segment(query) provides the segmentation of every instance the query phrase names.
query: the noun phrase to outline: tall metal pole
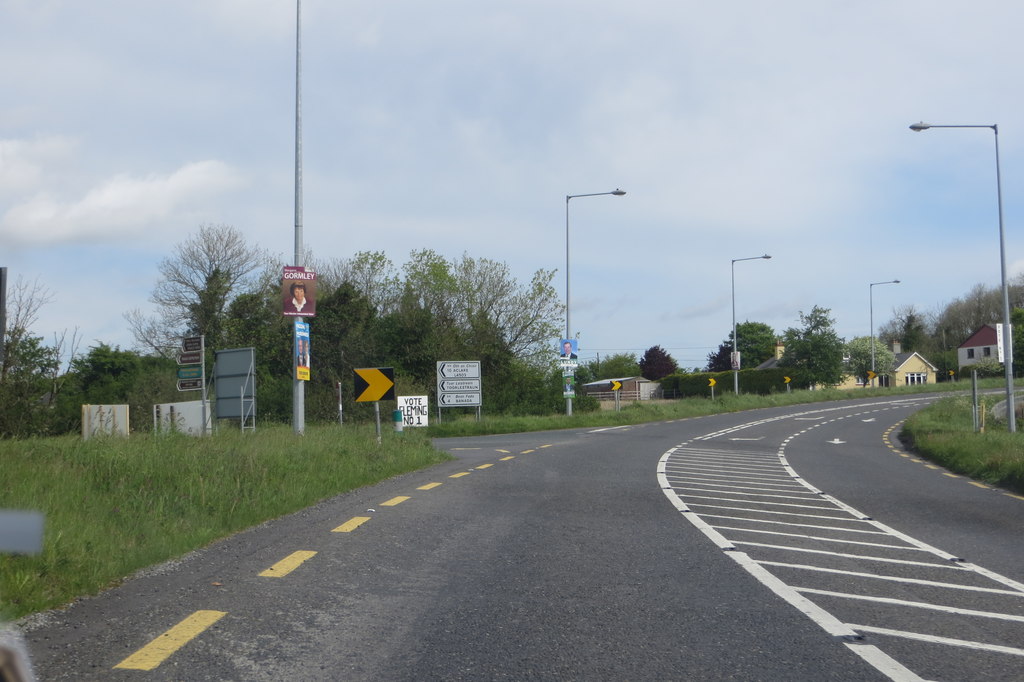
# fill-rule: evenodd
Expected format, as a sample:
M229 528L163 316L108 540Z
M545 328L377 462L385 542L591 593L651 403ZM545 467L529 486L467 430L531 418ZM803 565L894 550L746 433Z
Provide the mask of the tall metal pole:
M761 256L733 259L732 258L731 267L732 297L732 311L733 351L731 360L731 364L733 368L734 384L734 391L735 395L739 396L738 371L737 329L735 301L735 262L759 259L770 259L771 255L765 254Z
M566 305L566 324L565 339L571 339L570 310L570 240L569 217L569 203L572 198L588 197L609 195L618 196L624 196L626 192L618 188L609 192L594 193L571 195L566 195ZM572 416L572 396L566 396L566 416Z
M1003 330L1003 349L1006 390L1006 416L1009 433L1016 433L1014 394L1012 329L1011 324L1007 275L1004 222L1002 200L998 129L998 125L936 125L920 122L909 126L912 131L919 132L933 128L990 128L994 134L998 216L1001 274Z
M304 266L302 218L302 137L301 114L301 0L296 0L296 89L295 112L295 181L294 214L294 266ZM293 353L293 432L301 436L304 432L304 382L297 378L297 354ZM301 323L305 320L301 317L295 317L294 322Z
M869 283L869 315L870 333L871 355L871 370L873 374L876 370L875 357L875 340L873 328L873 287L877 285L892 284L897 284L901 281L897 279L890 281ZM871 381L871 386L874 387L874 379L872 376Z

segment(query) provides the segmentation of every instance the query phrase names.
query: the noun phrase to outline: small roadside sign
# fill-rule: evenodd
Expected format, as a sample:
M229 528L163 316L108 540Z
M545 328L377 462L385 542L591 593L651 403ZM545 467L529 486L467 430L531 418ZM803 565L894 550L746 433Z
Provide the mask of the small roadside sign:
M479 392L481 389L481 383L480 379L457 379L453 380L438 380L438 390L441 392Z
M621 390L622 386L622 382L615 380L614 379L611 383L611 390L613 391L617 391Z
M480 361L439 361L437 364L437 374L439 379L480 379Z
M395 400L394 369L389 367L382 368L360 368L354 369L355 402L376 402L382 400Z
M203 370L202 366L198 365L181 366L177 371L177 375L178 379L202 379Z
M201 390L203 385L202 379L179 379L177 382L177 390L180 391Z
M480 406L482 402L480 393L470 393L441 393L438 397L439 405L449 407L461 406L465 407L474 406Z
M182 339L181 350L185 352L190 352L201 351L203 346L203 336L198 336L196 337L186 337Z
M190 365L202 363L202 353L199 351L180 352L177 357L177 365Z

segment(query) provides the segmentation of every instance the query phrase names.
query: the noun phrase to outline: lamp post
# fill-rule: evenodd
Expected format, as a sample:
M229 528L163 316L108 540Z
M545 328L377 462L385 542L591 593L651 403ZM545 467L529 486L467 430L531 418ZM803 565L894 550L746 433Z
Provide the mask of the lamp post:
M609 195L616 196L624 196L626 192L618 188L609 192L570 195L566 195L566 270L565 274L566 280L566 328L565 339L571 339L570 314L570 246L569 213L569 203L571 199L575 198L601 196ZM566 416L572 416L572 396L566 396Z
M875 361L875 339L873 329L873 287L877 285L894 284L899 284L901 280L896 279L889 281L869 283L869 308L870 330L871 354L871 370L873 374L876 370ZM874 387L874 376L871 379L871 386Z
M1016 433L1012 356L1012 339L1007 275L1003 213L997 124L985 125L936 125L920 122L909 126L912 131L919 132L934 128L990 128L994 134L996 180L999 234L1003 324L1003 348L1006 388L1006 416L1009 433Z
M731 260L732 306L733 349L731 361L734 377L734 391L735 395L739 395L738 375L739 367L739 359L737 349L737 331L736 318L735 295L735 262L759 259L770 259L771 255L765 254L761 256L733 259Z

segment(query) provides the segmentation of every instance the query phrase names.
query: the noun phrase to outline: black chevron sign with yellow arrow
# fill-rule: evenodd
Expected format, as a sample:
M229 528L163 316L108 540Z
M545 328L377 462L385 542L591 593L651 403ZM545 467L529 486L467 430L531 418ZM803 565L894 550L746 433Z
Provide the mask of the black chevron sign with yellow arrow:
M382 368L354 368L354 390L356 402L374 402L382 400L395 400L394 369L390 367Z

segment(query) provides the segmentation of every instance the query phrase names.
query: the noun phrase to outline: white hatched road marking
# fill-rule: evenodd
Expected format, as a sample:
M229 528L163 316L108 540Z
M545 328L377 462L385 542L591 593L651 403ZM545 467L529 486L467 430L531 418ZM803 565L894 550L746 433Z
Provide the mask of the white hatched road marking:
M966 608L924 600L900 599L853 591L839 591L810 586L794 586L781 576L843 576L860 584L919 586L926 589L951 590L950 594L991 595L1008 598L1012 608L1024 594L1023 584L958 558L885 525L806 483L785 459L785 448L794 438L842 419L861 418L874 413L922 401L911 398L851 414L849 406L813 410L749 422L700 436L667 451L658 463L658 481L667 497L689 522L761 582L832 635L843 638L850 649L890 679L902 682L922 679L878 647L861 641L866 633L930 644L965 648L999 655L1024 656L1024 649L888 627L892 623L850 624L809 598L815 596L852 603L874 603L915 611L938 612L951 617L981 618L1013 624L1024 623L1024 615ZM761 439L730 437L737 432L785 419L812 422L784 439L776 451L752 450L753 444L738 445L737 450L714 448L708 441L728 437L729 442ZM862 563L863 571L774 560L791 552L832 561ZM873 572L883 566L922 572L916 576ZM904 552L934 557L934 561L898 558ZM754 542L743 536L771 535L776 542ZM931 579L936 570L963 583ZM802 547L785 542L811 542L826 549ZM876 554L856 554L861 547ZM868 542L869 535L885 542ZM768 568L783 570L778 576ZM846 551L834 551L840 544Z

